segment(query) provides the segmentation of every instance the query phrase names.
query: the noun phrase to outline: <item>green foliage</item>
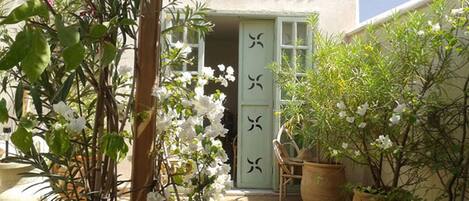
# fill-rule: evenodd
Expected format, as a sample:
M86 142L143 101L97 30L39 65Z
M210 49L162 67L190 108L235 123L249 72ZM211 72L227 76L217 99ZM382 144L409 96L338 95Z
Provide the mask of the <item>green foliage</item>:
M76 69L81 63L84 59L86 55L86 50L84 46L80 43L77 43L64 49L63 53L64 61L66 68L67 71L71 71Z
M31 82L34 82L38 80L40 76L44 71L50 62L50 58L51 54L49 45L42 31L38 29L32 29L31 32L31 43L29 47L29 51L21 62L21 67L23 71Z
M46 140L48 145L51 152L60 156L70 157L68 156L70 156L71 146L72 146L70 140L69 135L64 128L58 128L60 129L55 129L46 135Z
M120 161L120 160L124 159L128 151L128 147L126 143L125 142L124 137L119 135L113 134L107 134L102 137L103 149L104 153L111 158L116 161Z
M11 141L15 146L17 148L22 152L26 154L30 153L31 149L33 146L33 144L32 133L24 128L25 127L19 127L11 136Z
M55 17L55 25L57 29L57 34L59 39L61 43L64 47L68 47L76 45L80 40L80 35L78 31L78 27L73 25L65 27L61 16L59 15Z
M117 50L115 46L112 44L108 42L104 42L103 46L103 50L101 58L101 65L105 66L110 64L115 58L117 54Z
M7 70L12 68L21 62L26 56L30 49L30 45L32 41L32 37L31 32L30 32L26 30L23 30L17 34L15 40L11 45L9 51L4 55L0 61L0 70Z
M43 17L47 17L48 15L48 11L44 4L39 0L29 0L24 3L18 7L13 10L7 17L0 22L0 25L9 24L15 24L22 21L26 20L29 18L37 15Z
M5 99L3 97L0 101L0 123L7 123L9 118L9 115L7 107L7 103Z

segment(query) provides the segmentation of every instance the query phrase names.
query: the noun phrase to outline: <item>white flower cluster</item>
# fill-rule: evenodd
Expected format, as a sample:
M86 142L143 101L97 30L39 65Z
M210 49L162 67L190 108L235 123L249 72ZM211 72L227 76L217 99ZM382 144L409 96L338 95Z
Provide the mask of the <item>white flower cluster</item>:
M347 107L343 101L340 102L336 104L336 105L339 110L340 110L339 115L340 118L345 118L346 121L351 124L355 123L356 118L353 116L348 116L346 111L345 111ZM369 104L367 102L357 107L357 108L356 115L357 113L360 117L364 117L367 112L369 108ZM365 128L367 124L365 123L367 122L362 122L358 124L359 129L360 128Z
M406 110L407 107L405 103L403 104L398 103L398 105L394 108L392 117L389 119L391 127L393 125L399 124L398 123L400 122L402 113Z
M86 125L86 121L84 117L75 117L75 113L72 108L71 108L62 101L58 103L53 105L53 110L58 114L65 118L68 122L67 126L68 130L74 133L79 133L83 131L85 129Z
M209 81L220 82L225 86L227 86L228 81L234 81L234 71L232 67L225 68L223 64L218 66L222 75L215 77L215 70L209 67L204 67L199 75L193 75L189 73L178 73L170 75L172 79L168 79L157 89L153 93L158 99L159 108L157 118L157 132L166 136L165 144L167 157L178 161L174 168L185 169L189 168L184 176L184 181L182 185L185 189L189 189L187 196L194 196L198 192L203 191L203 200L220 200L224 194L225 190L231 186L231 179L229 174L230 166L224 163L229 159L222 147L222 143L217 139L224 136L229 131L223 127L222 120L225 109L223 103L226 97L223 93L205 94L204 89ZM213 179L211 183L199 180L206 177ZM192 91L186 87L196 85ZM205 185L202 190L200 190L200 185Z
M383 150L387 150L391 148L393 145L392 141L390 140L389 136L385 135L381 135L374 141L376 142L372 142L371 145Z
M179 53L185 57L192 52L192 48L187 44L185 44L179 41L178 41L174 44L174 48L178 49L181 52Z

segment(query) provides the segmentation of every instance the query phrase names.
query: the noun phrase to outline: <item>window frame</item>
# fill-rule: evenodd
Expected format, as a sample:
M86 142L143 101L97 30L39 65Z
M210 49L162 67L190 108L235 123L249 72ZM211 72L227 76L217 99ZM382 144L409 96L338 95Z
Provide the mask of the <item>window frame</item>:
M188 36L189 31L187 27L183 27L182 38L182 43L189 46L192 50L196 47L198 51L197 58L197 71L188 71L187 68L188 68L187 63L184 63L181 70L174 70L177 72L188 72L192 74L196 74L201 73L203 66L204 68L205 62L205 40L200 32L197 33L198 37L198 43L188 43ZM167 33L165 37L167 43L170 47L174 47L177 41L173 42L171 33ZM163 21L163 26L165 29L173 27L172 26L172 19L170 18L165 18L164 23ZM184 15L179 18L184 19ZM167 15L169 14L165 14L163 15Z

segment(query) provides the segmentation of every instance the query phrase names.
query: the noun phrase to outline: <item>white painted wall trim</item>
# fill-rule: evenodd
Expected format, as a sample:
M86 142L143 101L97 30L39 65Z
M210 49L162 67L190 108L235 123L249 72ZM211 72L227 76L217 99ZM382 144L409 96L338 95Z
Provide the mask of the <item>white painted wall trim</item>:
M349 31L345 33L345 38L348 38L356 34L361 32L367 28L369 26L382 24L390 20L395 15L401 15L427 6L434 0L412 0L408 2L396 7L396 8L389 10L378 15L361 23L358 24L358 26Z
M291 12L269 11L264 11L244 10L209 10L207 15L214 16L222 16L251 17L255 17L258 19L266 18L269 19L274 19L277 17L306 17L314 14L318 14L319 12L318 11L306 12Z

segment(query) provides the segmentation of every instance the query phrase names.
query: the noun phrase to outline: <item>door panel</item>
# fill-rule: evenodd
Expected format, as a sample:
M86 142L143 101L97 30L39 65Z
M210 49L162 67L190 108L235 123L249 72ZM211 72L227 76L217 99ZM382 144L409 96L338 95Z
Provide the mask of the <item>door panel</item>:
M273 82L272 73L267 68L274 60L274 22L266 20L258 20L254 21L242 21L240 24L240 56L239 71L238 130L238 162L237 183L239 188L271 188L272 184L273 154L272 155L273 109Z

